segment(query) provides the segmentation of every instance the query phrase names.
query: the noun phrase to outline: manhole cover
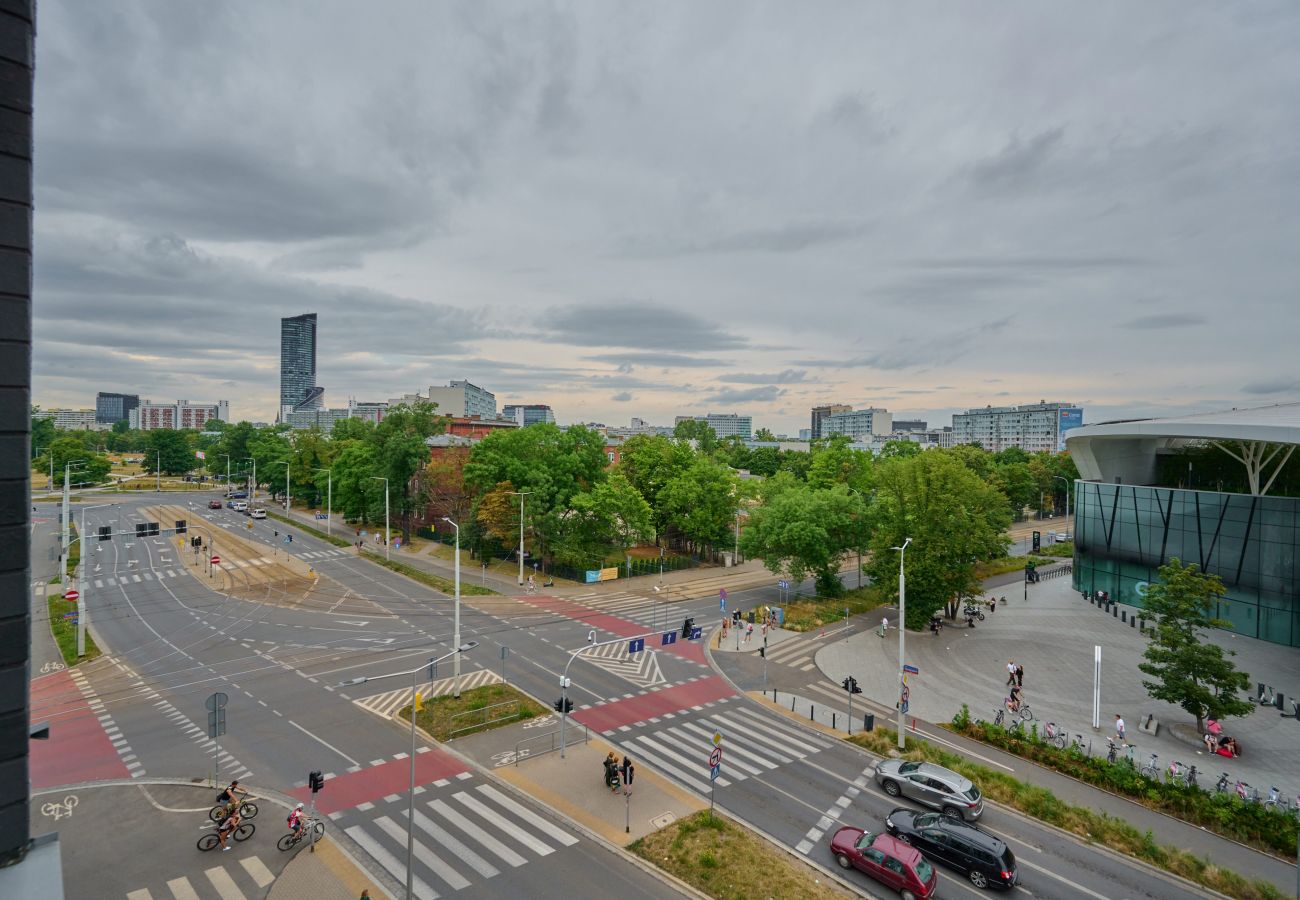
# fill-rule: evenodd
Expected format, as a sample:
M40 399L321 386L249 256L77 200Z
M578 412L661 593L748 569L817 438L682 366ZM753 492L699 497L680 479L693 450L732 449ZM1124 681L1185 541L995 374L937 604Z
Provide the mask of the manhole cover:
M672 812L667 812L659 816L655 817L650 820L651 825L656 829L660 829L672 823L677 818Z

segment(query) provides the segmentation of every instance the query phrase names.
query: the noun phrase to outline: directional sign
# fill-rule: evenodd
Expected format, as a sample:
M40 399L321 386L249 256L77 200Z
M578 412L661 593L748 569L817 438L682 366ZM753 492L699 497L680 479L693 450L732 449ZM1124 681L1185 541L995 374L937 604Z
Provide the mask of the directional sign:
M221 560L220 556L211 556L211 564L216 565L220 564Z
M785 580L778 580L778 587L781 589L787 589L790 587L790 583Z
M69 589L63 595L65 600L70 601L76 601L80 595L78 591L74 589Z
M700 640L702 635L702 626L695 626L691 631L689 638L691 640Z
M79 614L75 612L71 612L63 614L63 619L77 619Z
M677 633L673 631L661 633L661 646L665 646L676 643L677 638Z
M629 641L628 650L629 655L643 652L645 643L644 638L637 638Z

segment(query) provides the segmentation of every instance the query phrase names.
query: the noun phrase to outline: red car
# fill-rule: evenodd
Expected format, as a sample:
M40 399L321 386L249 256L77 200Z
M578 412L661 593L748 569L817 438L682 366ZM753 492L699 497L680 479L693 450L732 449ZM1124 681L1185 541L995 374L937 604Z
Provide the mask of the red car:
M900 893L903 900L933 897L937 888L937 874L930 864L918 850L885 833L874 834L852 826L844 826L834 833L830 843L831 850L842 869L855 868Z
M222 509L222 504L220 500L214 499L209 501L208 506L209 509Z

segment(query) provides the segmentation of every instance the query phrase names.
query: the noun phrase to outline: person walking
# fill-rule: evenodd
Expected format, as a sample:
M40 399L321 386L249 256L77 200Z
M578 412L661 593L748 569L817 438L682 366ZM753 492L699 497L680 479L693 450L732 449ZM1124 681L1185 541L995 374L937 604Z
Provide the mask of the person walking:
M1024 668L1022 664L1016 664L1015 677L1017 686L1023 687Z
M1014 660L1009 659L1007 665L1008 678L1006 684L1009 686L1016 683L1016 665Z
M1126 736L1126 728L1124 720L1120 714L1115 714L1115 720L1116 738L1121 743L1127 745Z
M633 783L635 772L635 768L629 756L624 755L620 769L622 776L624 791L625 794L629 794Z
M746 623L744 643L749 644L752 638L754 626L752 622Z
M887 617L882 617L882 621L877 634L883 639L886 635L889 625L889 621Z

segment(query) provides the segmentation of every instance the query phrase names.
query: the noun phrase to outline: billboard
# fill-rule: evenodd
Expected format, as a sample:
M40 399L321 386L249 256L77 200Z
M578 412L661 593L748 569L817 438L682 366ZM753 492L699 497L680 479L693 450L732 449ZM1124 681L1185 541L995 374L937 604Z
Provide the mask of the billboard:
M1063 408L1057 411L1059 415L1058 428L1058 451L1063 451L1068 430L1082 426L1083 412L1082 408Z

